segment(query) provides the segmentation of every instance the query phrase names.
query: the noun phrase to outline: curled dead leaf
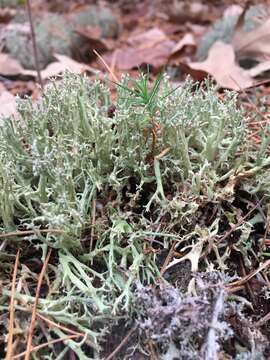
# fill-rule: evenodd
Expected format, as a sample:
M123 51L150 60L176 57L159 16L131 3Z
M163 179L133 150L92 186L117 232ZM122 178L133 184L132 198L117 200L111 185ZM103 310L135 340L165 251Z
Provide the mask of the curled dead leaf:
M195 39L192 33L186 33L180 40L173 48L171 53L171 57L172 55L174 56L179 53L186 47L188 46L194 49L195 49L196 45Z
M41 76L43 79L47 79L51 77L54 77L64 72L65 71L69 71L73 73L79 74L84 72L88 72L96 74L99 72L97 70L85 64L81 63L78 62L72 59L67 56L58 54L54 54L54 56L58 61L50 64L43 70L41 72Z
M202 62L193 62L186 64L181 64L181 69L186 72L190 74L193 78L200 81L209 75L214 78L217 83L223 88L226 88L236 90L240 90L244 89L253 85L253 81L249 74L236 63L235 58L235 54L232 45L228 44L218 41L213 45L209 51L208 56L206 60Z

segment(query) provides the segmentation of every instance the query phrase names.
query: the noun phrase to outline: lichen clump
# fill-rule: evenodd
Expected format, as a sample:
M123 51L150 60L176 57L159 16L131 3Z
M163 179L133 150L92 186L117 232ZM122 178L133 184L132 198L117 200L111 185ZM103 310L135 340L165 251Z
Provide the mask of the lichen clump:
M146 74L135 81L126 76L117 86L118 96L113 108L108 88L101 81L90 81L85 77L67 74L60 80L49 85L39 103L34 104L29 100L21 101L18 108L20 117L6 119L0 129L1 186L0 191L0 216L2 232L32 230L32 234L13 238L19 246L31 245L45 253L48 246L55 248L57 259L51 269L51 290L39 305L40 312L65 325L71 324L86 334L82 345L71 339L66 344L75 351L79 359L100 358L100 339L111 322L131 314L134 320L137 316L134 284L149 285L162 278L160 252L171 247L174 241L177 251L183 249L194 270L225 270L231 252L219 235L231 224L236 223L238 214L233 204L235 193L239 190L258 196L269 194L270 177L265 170L269 168L270 159L267 153L267 140L263 141L260 148L254 148L247 136L247 126L241 110L237 107L235 94L226 92L222 101L211 84L201 87L189 81L174 90L166 79L158 78L153 87L149 87ZM252 223L248 223L249 218L237 227L239 237L235 239L235 248L245 242L251 233ZM30 294L21 294L19 298L30 303L35 300ZM215 208L215 216L208 219L206 215L210 208ZM64 333L59 329L53 329L54 336L61 337ZM211 263L204 254L211 254Z

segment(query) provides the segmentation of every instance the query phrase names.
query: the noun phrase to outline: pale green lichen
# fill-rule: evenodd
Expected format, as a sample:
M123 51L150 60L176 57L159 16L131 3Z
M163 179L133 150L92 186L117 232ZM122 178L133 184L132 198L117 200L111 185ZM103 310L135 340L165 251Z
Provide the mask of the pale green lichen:
M39 312L65 325L71 325L87 334L83 345L72 340L66 344L75 351L79 359L100 358L99 341L110 322L128 314L135 314L133 285L137 282L147 285L155 282L160 275L156 252L147 250L150 245L168 248L174 239L178 246L192 248L203 239L196 267L204 246L212 246L214 250L211 267L207 258L202 259L203 267L224 270L230 254L218 240L219 226L223 212L222 203L231 204L235 189L231 182L240 174L248 172L249 177L242 176L239 186L257 195L269 193L270 178L264 172L269 170L270 161L265 143L256 151L247 137L247 126L241 110L237 108L235 94L227 92L221 102L212 84L202 88L188 81L182 86L173 90L166 80L156 82L154 90L150 89L144 74L136 83L127 77L118 85L118 94L113 118L108 116L108 109L111 105L109 90L99 81L91 82L85 77L66 74L62 80L49 85L39 103L34 104L29 100L21 101L19 107L20 118L8 118L0 128L0 215L2 232L30 229L34 230L34 235L14 238L19 245L27 241L46 252L47 245L57 249L59 262L49 268L54 274L47 297L39 302ZM207 204L219 204L216 218L208 230L202 215ZM6 310L9 291L5 290L1 299L1 308ZM17 298L32 303L35 299L28 294L16 294ZM236 228L244 234L251 225L244 222ZM92 353L84 354L86 346L94 349ZM52 330L56 336L63 336L61 330ZM227 202L225 194L229 187L230 195ZM53 230L44 235L42 229ZM230 218L234 219L234 206ZM63 232L53 233L54 228ZM93 222L93 206L96 214Z

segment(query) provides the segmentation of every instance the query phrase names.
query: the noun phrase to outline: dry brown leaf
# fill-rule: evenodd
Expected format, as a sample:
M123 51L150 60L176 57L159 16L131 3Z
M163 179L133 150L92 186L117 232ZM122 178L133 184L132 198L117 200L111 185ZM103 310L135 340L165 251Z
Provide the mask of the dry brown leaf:
M0 95L4 92L6 91L6 87L1 83L0 84Z
M241 29L237 30L234 35L232 42L233 48L234 46L235 51L238 56L250 56L254 58L263 59L270 56L270 18L268 18L262 25L251 31L246 32Z
M16 10L12 8L6 7L1 7L0 10L0 22L3 23L8 23L16 14Z
M270 60L268 60L260 63L254 67L248 70L247 69L247 73L252 77L255 77L263 73L263 72L268 71L270 70Z
M9 54L1 53L0 54L0 74L4 75L5 76L12 75L16 75L21 74L24 70L20 63L15 59L10 56Z
M122 48L115 50L111 57L115 59L115 64L118 69L123 70L129 70L136 67L140 66L143 64L149 64L156 68L162 67L167 62L175 43L168 38L163 31L155 28L144 33L134 36L130 37L128 41L129 46L126 46Z
M174 46L172 50L171 55L173 55L181 51L184 47L189 46L195 48L196 44L194 37L192 33L186 33L180 41Z
M85 64L81 63L80 63L72 59L67 56L58 54L54 54L54 56L58 61L50 64L43 70L41 72L41 77L44 79L48 79L48 78L57 76L65 71L69 71L73 73L79 74L85 72L97 73L99 72L95 69Z
M22 75L36 76L36 72L31 70L27 70L23 68L21 64L18 61L8 54L4 53L0 53L0 74L5 76L9 76Z
M90 49L94 49L100 53L108 50L111 49L112 43L112 41L105 39L102 38L102 31L100 27L88 26L84 26L82 27L78 27L76 28L76 32L81 36L87 39L87 47Z
M64 55L56 54L54 56L58 61L50 64L43 70L41 72L41 78L46 79L56 76L63 72L67 70L74 73L82 73L87 71L93 73L98 73L97 70L85 64L76 61ZM13 75L26 75L36 77L37 75L36 71L24 69L19 62L8 54L0 53L0 74L7 76Z
M0 96L0 118L3 117L7 117L16 114L16 100L15 96L8 92L9 91L4 91Z
M228 44L218 41L213 45L209 51L208 56L206 60L202 62L195 62L187 64L182 64L181 68L185 71L189 73L197 80L201 80L207 75L211 75L222 88L226 88L236 90L241 90L253 85L253 81L247 72L236 64L235 59L235 54L232 45Z
M165 33L161 30L157 28L153 28L143 33L142 33L130 36L128 40L128 44L131 46L139 48L151 48L155 45L168 39Z

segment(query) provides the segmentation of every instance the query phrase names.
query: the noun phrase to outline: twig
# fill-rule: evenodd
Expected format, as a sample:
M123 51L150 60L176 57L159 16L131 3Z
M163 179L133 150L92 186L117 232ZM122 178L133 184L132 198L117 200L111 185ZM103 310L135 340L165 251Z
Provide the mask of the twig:
M90 248L89 250L90 254L93 249L93 241L95 229L96 215L96 198L94 198L93 201L92 205L91 222L91 232L90 237L91 235L90 244Z
M38 317L47 323L51 326L58 328L67 332L73 335L84 336L86 335L84 333L80 333L71 329L68 328L62 325L58 324L51 320L38 313L36 313L37 318Z
M269 311L266 315L254 324L254 327L259 327L263 325L265 323L269 321L270 321L270 313Z
M247 86L245 90L253 89L254 88L258 87L262 85L266 85L270 83L270 79L265 79L267 80L260 81L248 87ZM237 92L241 92L244 90L242 89L238 90L237 91Z
M158 360L155 349L154 350L154 346L152 340L149 341L149 346L151 354L150 356L150 360Z
M36 234L37 232L44 233L54 233L61 234L65 233L65 231L60 229L36 229L38 230L33 230L17 231L6 233L2 233L0 234L0 238L4 238L18 236L23 236Z
M25 360L29 360L30 359L30 355L32 348L32 339L35 326L35 322L36 318L37 308L39 297L39 295L42 283L43 277L47 268L51 253L51 248L50 248L47 255L45 260L41 271L39 276L36 293L35 300L33 305L31 323L30 322L29 333L27 342L27 346L25 354Z
M122 348L127 342L131 336L136 330L137 329L137 325L135 325L128 333L123 339L117 347L113 351L105 360L113 360L116 355Z
M161 275L162 275L162 277L165 272L167 268L167 267L171 260L174 253L176 243L178 242L176 241L174 241L170 249L164 262L160 271Z
M262 201L264 197L262 197L260 201L252 207L250 211L239 220L235 225L231 227L231 229L222 236L218 241L219 243L222 242L232 234L239 226L243 224L243 223L246 219L247 218L251 215L256 208L258 208L258 207Z
M270 118L266 120L255 121L249 122L249 125L261 125L265 123L268 123L266 124L270 123Z
M265 269L266 268L270 266L270 260L268 260L260 266L259 267L258 269L254 270L247 275L242 278L239 280L233 282L226 285L226 287L231 287L240 286L244 284L248 281L258 273Z
M226 292L229 293L234 293L242 290L246 288L245 287L244 285L240 285L242 286L228 287L226 290Z
M268 212L267 210L267 215L265 221L265 230L263 240L263 246L265 247L267 244L267 235L270 231L270 208Z
M169 152L171 148L169 147L165 148L159 155L155 156L157 159L161 159L163 157Z
M257 305L257 302L256 297L252 288L249 283L248 281L245 285L246 288L249 294L253 304ZM240 269L244 277L247 276L247 273L245 268L242 253L240 256Z
M221 243L229 237L237 228L243 224L246 219L247 218L251 215L254 210L258 207L264 198L264 195L251 209L248 213L243 216L236 224L231 227L231 229L226 232L221 238L217 239L217 243ZM203 253L201 257L204 258L209 254L212 249L212 245L211 247L208 247Z
M41 88L43 92L44 86L43 88L43 83L41 75L40 66L39 68L38 54L36 40L35 34L33 21L32 17L32 13L30 0L27 0L26 2L28 15L29 19L31 35L33 47L34 58L38 81L41 87Z
M55 339L45 343L38 345L34 347L31 347L31 351L37 351L50 345L60 342L65 341L70 339L79 337L81 335L68 335L68 336L61 338ZM25 355L26 355L27 351L25 351L21 353L15 356L14 356L12 360L18 359L19 358Z
M20 251L18 249L17 253L13 272L12 284L11 293L10 306L9 313L10 311L9 320L9 324L8 341L6 357L6 360L12 360L13 347L13 343L14 323L14 309L15 293L16 279L18 267Z

